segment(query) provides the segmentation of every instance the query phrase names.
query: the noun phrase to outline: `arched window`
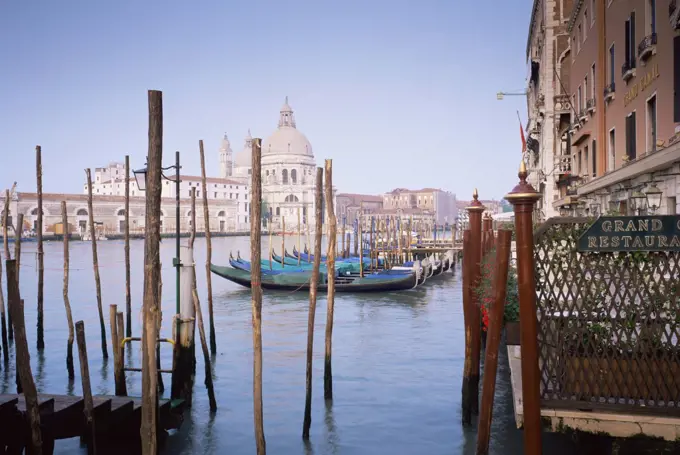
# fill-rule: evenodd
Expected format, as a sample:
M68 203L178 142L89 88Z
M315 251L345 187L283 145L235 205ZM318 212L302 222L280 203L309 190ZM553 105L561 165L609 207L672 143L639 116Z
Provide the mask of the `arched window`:
M292 168L290 178L291 176L291 182L292 184L296 184L297 182L297 173L296 169L293 169Z
M37 207L35 208L31 211L31 215L34 215L32 216L38 215L38 209ZM42 212L43 216L44 214L44 209Z
M277 207L276 210L276 216L280 216L280 207Z
M217 216L220 217L224 217L225 215L225 211L219 211Z
M282 183L284 184L288 184L288 173L287 169L283 169L282 174Z
M125 216L125 211L124 209L120 209L119 211L118 209L117 216Z
M77 212L77 216L87 216L88 214L87 210L85 209L79 209Z
M285 202L299 202L299 200L297 196L290 194L292 195L288 195L285 199Z

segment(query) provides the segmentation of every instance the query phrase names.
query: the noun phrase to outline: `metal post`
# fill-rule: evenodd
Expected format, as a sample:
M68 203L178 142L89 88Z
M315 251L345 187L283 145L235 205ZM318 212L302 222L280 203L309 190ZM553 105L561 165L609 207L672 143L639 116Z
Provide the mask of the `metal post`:
M541 418L540 411L540 377L538 352L536 297L533 251L533 234L532 217L535 203L541 196L526 180L528 173L523 160L518 175L520 182L505 198L513 205L515 216L519 302L520 306L520 321L521 365L524 428L524 454L529 455L541 455L542 451Z

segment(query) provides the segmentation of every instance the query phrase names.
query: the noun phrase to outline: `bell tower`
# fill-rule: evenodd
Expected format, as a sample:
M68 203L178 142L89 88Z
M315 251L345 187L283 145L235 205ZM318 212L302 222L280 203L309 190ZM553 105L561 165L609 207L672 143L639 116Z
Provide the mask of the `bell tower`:
M228 178L232 177L233 167L233 155L228 138L226 133L225 133L221 143L221 146L219 152L220 174L220 178Z

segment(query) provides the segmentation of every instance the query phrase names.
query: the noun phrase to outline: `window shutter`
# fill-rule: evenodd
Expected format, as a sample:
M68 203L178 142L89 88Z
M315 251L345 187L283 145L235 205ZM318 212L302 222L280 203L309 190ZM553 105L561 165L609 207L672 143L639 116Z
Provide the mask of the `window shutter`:
M635 12L633 11L630 18L630 42L631 66L635 67L636 53L635 22Z
M630 158L636 158L636 113L632 111L631 118L631 127L630 125L631 131L631 143L632 157Z
M591 149L592 156L592 175L595 176L597 175L597 153L596 140L592 140L592 151Z
M680 123L680 36L674 36L673 47L674 69L673 81L674 80L674 123Z
M631 46L630 33L630 19L625 21L625 28L624 32L625 40L625 63L629 63L630 61L630 50Z
M631 149L630 145L631 133L630 122L631 118L630 116L626 116L625 121L625 135L626 133L625 141L625 152L628 159L632 158L631 157Z

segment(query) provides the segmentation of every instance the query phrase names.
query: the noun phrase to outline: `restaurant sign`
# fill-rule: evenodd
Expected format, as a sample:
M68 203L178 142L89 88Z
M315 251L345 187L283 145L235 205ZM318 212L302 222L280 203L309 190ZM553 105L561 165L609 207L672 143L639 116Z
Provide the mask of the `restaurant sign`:
M597 219L578 240L578 251L587 252L656 251L680 251L680 216L674 215L665 215L661 216L629 216L613 217L603 216Z

